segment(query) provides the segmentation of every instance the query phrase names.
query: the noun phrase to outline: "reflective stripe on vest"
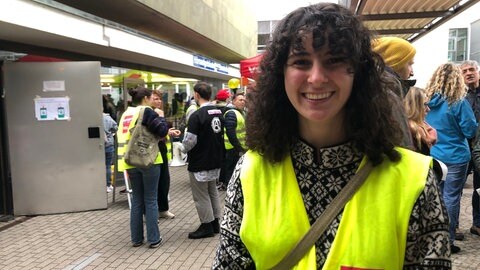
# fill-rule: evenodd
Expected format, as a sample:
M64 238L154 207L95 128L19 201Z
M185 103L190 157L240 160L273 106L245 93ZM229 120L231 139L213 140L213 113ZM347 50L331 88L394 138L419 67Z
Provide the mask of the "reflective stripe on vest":
M135 167L128 164L124 161L124 155L126 151L127 146L131 136L130 130L134 127L137 121L139 115L139 111L142 106L135 107L128 107L126 111L123 113L119 122L119 127L117 131L117 138L118 146L117 150L118 162L118 171L123 171L127 169L133 168ZM163 163L163 161L160 152L155 160L155 164L159 164Z
M234 111L236 116L237 122L236 128L235 132L238 140L243 149L246 149L245 144L245 133L246 135L245 126L245 120L243 115L239 111L235 109L232 109L225 112L224 117L226 117L226 114L231 111ZM229 140L226 132L226 128L225 127L224 138L225 150L233 149L234 148L232 144L231 144Z
M387 160L374 168L362 186L348 203L344 209L337 233L323 268L328 270L349 269L402 269L404 260L407 231L411 212L418 197L423 190L432 158L401 148L396 148L402 155L401 161L396 163ZM244 159L240 177L244 199L243 219L240 229L240 238L247 248L255 263L257 269L270 269L288 253L310 228L309 221L294 171L290 156L286 157L283 162L272 164L266 161L257 153L248 150ZM316 255L314 245L305 256L293 269L316 269Z

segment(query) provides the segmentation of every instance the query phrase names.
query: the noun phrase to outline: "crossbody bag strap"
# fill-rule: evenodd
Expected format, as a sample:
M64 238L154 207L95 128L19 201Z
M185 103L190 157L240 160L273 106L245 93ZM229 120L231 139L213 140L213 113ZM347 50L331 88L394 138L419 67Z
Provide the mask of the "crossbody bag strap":
M138 117L137 118L135 123L133 127L129 130L132 135L133 133L136 129L136 127L142 125L143 118L145 107L144 109L143 107L139 109Z
M145 107L141 107L143 108L140 108L139 113L139 115L137 119L136 125L142 125L143 118L145 109Z
M289 253L276 265L271 270L289 270L301 260L309 249L313 246L320 236L324 233L326 229L340 211L351 198L363 183L372 169L373 165L369 162L365 162L367 163L361 168L327 207L323 213L319 216L310 229Z

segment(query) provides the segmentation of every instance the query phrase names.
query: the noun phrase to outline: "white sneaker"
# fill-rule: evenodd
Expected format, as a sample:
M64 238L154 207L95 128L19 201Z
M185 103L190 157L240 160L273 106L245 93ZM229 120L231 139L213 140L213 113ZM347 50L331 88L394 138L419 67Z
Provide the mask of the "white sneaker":
M168 211L159 212L159 217L162 218L168 219L172 219L176 216L175 215L167 210Z
M113 191L113 187L111 184L109 187L108 185L106 189L107 193L109 193Z

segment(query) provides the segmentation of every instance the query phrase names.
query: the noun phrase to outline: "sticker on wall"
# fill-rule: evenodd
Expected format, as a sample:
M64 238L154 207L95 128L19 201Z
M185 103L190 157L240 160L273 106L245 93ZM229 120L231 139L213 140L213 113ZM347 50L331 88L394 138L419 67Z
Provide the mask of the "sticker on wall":
M57 91L65 91L65 81L43 81L43 90L44 92Z
M65 97L45 98L37 97L34 99L35 107L35 116L38 121L59 120L70 120L69 97Z

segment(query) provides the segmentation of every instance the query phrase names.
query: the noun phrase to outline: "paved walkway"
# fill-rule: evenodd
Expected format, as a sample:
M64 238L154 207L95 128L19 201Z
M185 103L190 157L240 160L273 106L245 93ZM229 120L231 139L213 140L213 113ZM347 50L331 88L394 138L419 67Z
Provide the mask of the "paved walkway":
M149 249L146 244L138 248L131 247L129 232L129 211L126 195L116 193L116 202L112 204L112 197L110 193L108 210L31 217L19 217L8 223L0 223L0 269L69 269L73 270L88 269L210 269L218 239L217 237L198 240L189 240L186 235L197 228L199 222L192 199L185 167L170 167L172 177L170 210L176 214L176 219L160 221L160 229L164 242L158 249ZM471 220L471 207L470 200L472 192L471 178L464 189L461 214L461 229L467 232L466 239L458 244L462 249L460 253L452 256L455 269L480 269L480 237L467 233Z

